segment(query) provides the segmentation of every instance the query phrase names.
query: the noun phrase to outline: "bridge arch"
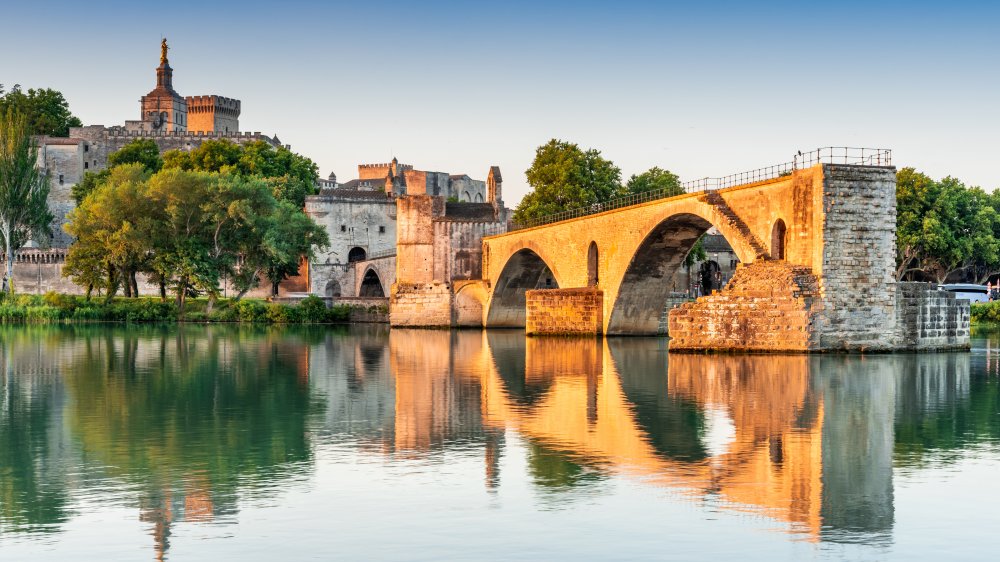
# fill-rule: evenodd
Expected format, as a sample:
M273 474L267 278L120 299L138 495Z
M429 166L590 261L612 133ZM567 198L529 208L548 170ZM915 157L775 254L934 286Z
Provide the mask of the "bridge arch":
M522 247L508 258L493 287L486 318L486 327L524 327L526 318L526 292L531 289L560 288L559 279L548 262L542 258L537 250L529 247Z
M664 217L659 217L655 225L644 230L647 234L635 248L617 284L617 291L605 295L613 301L606 304L605 311L610 307L605 334L656 334L659 329L660 320L672 290L671 281L700 237L715 224L717 228L730 244L741 261L745 263L752 261L755 257L748 241L740 234L702 208L690 207L680 212L672 213Z
M359 297L385 297L386 293L381 280L374 268L368 267L363 277L359 290Z

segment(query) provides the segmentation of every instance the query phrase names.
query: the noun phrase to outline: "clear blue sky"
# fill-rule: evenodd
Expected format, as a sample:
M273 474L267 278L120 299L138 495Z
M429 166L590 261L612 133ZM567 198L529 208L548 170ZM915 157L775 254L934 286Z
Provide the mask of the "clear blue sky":
M110 2L19 2L0 11L0 84L59 88L84 123L111 125L138 118L138 99L154 86L160 37L168 37L175 88L183 95L218 94L242 99L241 129L274 134L319 164L323 176L334 170L342 181L356 177L356 163L388 161L393 155L421 169L485 176L490 164L503 168L506 201L513 206L527 190L524 174L536 147L554 136L598 149L622 168L625 177L656 165L675 171L685 180L726 174L789 160L794 151L829 145L892 147L897 166L913 166L936 177L950 174L990 189L1000 186L1000 107L1000 4L989 2L776 2L765 5L731 2L556 2Z

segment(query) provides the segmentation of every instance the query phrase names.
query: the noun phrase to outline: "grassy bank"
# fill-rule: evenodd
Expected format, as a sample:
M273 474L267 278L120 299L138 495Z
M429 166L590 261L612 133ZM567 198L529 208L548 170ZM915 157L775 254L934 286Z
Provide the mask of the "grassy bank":
M180 315L173 300L162 301L158 298L116 298L109 302L102 298L85 299L84 297L48 293L44 295L30 295L0 296L0 323L116 322L231 322L261 324L306 324L343 323L349 321L352 307L339 305L328 308L320 297L310 296L295 305L278 304L256 299L242 299L238 301L223 298L217 301L212 311L207 313L207 299L192 299L187 302L184 313Z

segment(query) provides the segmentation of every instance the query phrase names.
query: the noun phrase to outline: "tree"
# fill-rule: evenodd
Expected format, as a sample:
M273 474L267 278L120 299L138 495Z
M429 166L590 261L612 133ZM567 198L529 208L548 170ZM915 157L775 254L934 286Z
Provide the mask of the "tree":
M275 147L263 141L240 144L222 139L206 141L196 148L188 152L172 150L164 154L164 167L195 171L230 173L248 177L253 176L267 179L276 198L290 202L300 208L304 206L306 196L316 194L316 180L319 168L310 159L294 153L283 146Z
M949 176L937 182L910 167L897 172L897 279L912 278L929 278L941 284L956 273L964 272L981 281L1000 269L1000 227L997 210L993 203L995 199L978 188L969 188L956 179Z
M158 172L163 166L163 160L160 155L159 148L153 139L136 139L110 154L108 158L108 167L98 172L86 172L81 180L71 188L71 194L78 205L82 202L86 195L108 180L111 168L126 164L139 164L150 174Z
M12 110L27 116L29 134L62 137L68 136L70 127L82 127L82 122L70 112L67 102L62 93L51 89L29 89L25 94L19 85L15 85L10 92L5 92L0 84L0 114Z
M621 185L621 170L610 161L603 158L597 150L591 149L584 151L578 145L555 139L537 148L532 165L526 172L528 182L534 189L521 200L514 213L514 222L521 222L569 210L584 208L608 201L624 194L624 189Z
M6 265L1 290L13 293L13 271L16 255L30 239L43 240L51 236L51 224L53 217L47 206L49 183L46 173L37 168L37 146L31 137L27 117L9 108L0 114L0 235L3 239Z
M101 184L82 201L68 216L66 231L75 237L75 242L69 248L63 275L70 276L77 284L88 288L101 287L105 289L106 298L111 300L120 285L124 287L126 296L138 296L137 273L147 270L152 250L152 237L160 227L156 222L156 213L148 194L149 172L140 164L132 163L109 169L107 181Z
M662 191L665 196L670 196L683 194L684 190L680 183L678 176L667 170L662 169L658 167L654 167L641 174L631 176L626 185L625 190L630 194L642 193L656 191Z
M163 160L160 155L159 147L153 139L135 139L118 150L112 153L108 157L108 166L111 167L133 163L141 164L144 169L151 173L157 173L163 166Z

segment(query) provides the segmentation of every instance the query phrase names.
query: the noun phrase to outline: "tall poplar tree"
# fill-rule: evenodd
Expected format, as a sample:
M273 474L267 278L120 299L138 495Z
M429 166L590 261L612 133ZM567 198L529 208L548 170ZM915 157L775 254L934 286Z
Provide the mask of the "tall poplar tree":
M38 148L31 136L27 117L11 109L0 114L0 235L4 244L5 269L2 284L2 291L13 293L13 270L17 254L30 239L41 240L51 236L51 224L53 217L47 206L49 188L48 175L37 167Z

